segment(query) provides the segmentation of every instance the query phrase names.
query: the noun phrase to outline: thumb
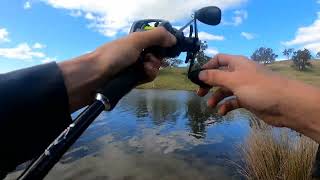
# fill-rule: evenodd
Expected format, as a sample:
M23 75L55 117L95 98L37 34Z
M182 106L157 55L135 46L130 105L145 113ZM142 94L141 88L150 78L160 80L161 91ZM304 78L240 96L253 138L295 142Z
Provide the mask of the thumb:
M158 27L152 30L141 32L137 32L133 34L132 38L134 38L136 42L138 47L141 49L145 49L149 47L156 46L166 47L170 47L176 44L177 40L174 35L173 35L169 32L163 27Z
M211 69L209 70L204 70L200 72L199 77L200 80L209 85L215 86L219 86L223 87L230 88L231 84L231 79L232 81L231 74L229 74L233 72L224 71L215 69Z

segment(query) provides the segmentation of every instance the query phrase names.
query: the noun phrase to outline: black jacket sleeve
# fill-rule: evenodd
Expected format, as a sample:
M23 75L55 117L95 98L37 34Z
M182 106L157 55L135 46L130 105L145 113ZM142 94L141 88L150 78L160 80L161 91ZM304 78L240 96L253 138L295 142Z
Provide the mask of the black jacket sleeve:
M18 165L37 156L71 123L71 119L69 111L68 98L66 89L61 71L56 63L50 63L8 73L0 75L0 159L0 179L8 172L13 170Z

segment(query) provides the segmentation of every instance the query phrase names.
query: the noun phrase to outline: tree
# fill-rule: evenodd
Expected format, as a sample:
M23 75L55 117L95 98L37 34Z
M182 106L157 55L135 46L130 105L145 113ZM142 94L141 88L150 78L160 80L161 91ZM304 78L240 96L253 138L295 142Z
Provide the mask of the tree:
M201 66L208 62L211 58L205 54L205 50L209 47L208 46L206 41L201 41L200 47L200 51L196 54L196 59L200 66ZM167 58L162 61L162 63L161 67L179 67L177 66L183 63L183 61L177 58Z
M316 55L317 58L320 58L320 53L319 51Z
M300 71L302 71L306 70L307 67L311 67L312 65L310 61L312 58L312 56L311 52L307 49L303 49L305 50L299 50L293 53L292 59L295 67Z
M208 47L208 45L206 41L201 41L200 50L197 54L196 57L196 59L200 66L201 66L207 63L211 58L205 54L205 51Z
M167 58L163 60L161 64L161 67L165 68L166 67L177 67L181 64L182 64L183 61L177 58Z
M258 49L252 54L251 59L259 63L269 64L273 63L278 56L278 55L275 54L271 48L268 48L262 47Z
M290 49L286 49L282 52L284 56L286 56L288 60L290 60L292 55L294 51L294 49L292 48L288 48Z

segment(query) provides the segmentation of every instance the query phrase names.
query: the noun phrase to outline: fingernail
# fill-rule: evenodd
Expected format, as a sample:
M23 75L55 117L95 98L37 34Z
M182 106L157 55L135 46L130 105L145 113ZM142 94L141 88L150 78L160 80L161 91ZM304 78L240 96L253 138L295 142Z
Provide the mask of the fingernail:
M210 106L208 100L206 103L209 108Z
M200 96L201 96L200 91L200 89L197 89L196 92L197 95Z
M207 71L201 71L199 74L199 79L203 81L205 81L207 78Z
M222 116L225 114L223 113L221 108L219 108L217 113Z
M149 62L147 64L146 62L145 68L150 71L152 71L154 68L153 64Z

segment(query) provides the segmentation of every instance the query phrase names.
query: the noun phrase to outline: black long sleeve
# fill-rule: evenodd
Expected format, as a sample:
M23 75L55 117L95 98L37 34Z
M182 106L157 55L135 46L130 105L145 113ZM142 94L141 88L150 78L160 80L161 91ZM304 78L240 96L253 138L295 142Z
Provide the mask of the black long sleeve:
M38 155L72 122L69 111L67 92L62 74L56 63L49 63L0 75L0 141L1 145L0 150L0 179L8 172L14 170L15 167L21 163L31 159Z

